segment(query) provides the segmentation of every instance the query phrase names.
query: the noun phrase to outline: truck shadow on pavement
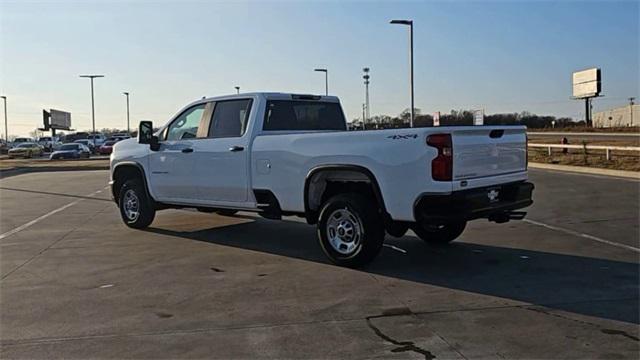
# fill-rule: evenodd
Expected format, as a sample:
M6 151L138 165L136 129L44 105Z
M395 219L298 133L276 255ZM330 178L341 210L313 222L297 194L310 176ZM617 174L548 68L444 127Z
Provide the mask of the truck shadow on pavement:
M373 263L359 271L446 288L519 301L584 315L640 324L639 295L639 278L640 264L504 247L467 243L463 234L462 239L444 247L431 247L418 238L408 235L398 239L387 236L384 243L403 249L406 253L385 247ZM157 227L150 228L146 231L215 244L256 251L321 263L329 264L316 240L315 228L295 221L271 221L250 217L256 221L193 231L178 231Z

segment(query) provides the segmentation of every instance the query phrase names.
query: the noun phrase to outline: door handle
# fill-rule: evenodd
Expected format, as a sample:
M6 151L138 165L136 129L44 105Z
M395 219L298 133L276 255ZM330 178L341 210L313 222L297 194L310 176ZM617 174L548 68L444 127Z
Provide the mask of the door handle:
M243 151L244 149L244 147L240 146L233 146L229 148L229 151L234 152Z
M186 153L192 153L194 151L193 148L185 148L181 150L181 152Z

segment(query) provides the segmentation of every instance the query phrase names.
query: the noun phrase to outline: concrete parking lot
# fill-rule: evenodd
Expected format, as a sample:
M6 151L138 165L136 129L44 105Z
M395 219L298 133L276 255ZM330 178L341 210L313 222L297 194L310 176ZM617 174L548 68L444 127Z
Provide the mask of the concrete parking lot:
M0 358L472 358L588 358L637 359L640 354L639 331L639 181L533 170L530 177L536 185L535 202L526 221L498 225L484 221L473 222L458 241L445 248L429 247L410 233L400 239L388 237L386 243L404 251L386 247L372 265L358 271L329 265L316 242L314 228L293 217L280 222L265 220L247 213L231 218L183 210L162 211L148 231L135 231L122 225L116 206L109 200L106 170L24 174L0 179Z

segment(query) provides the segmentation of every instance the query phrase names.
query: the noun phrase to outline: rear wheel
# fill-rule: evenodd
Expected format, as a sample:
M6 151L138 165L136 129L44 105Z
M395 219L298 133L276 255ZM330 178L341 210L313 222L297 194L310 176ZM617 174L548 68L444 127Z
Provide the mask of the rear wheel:
M155 216L155 209L148 195L143 182L139 179L131 179L126 181L120 189L119 198L119 205L121 216L125 224L132 228L140 229L148 227L153 221Z
M428 243L438 245L442 245L447 244L456 239L462 234L466 226L466 221L458 221L454 222L450 222L445 224L436 225L416 224L412 226L412 229L420 239Z
M381 250L384 238L384 228L382 219L377 209L377 205L363 195L355 194L342 194L331 197L324 205L320 213L317 229L319 242L324 252L332 262L340 266L353 267L363 266L373 260Z

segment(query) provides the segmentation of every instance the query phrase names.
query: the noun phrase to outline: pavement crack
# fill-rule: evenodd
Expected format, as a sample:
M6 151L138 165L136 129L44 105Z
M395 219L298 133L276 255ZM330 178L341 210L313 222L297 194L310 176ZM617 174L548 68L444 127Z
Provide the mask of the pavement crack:
M398 347L391 350L392 353L397 353L411 351L423 355L426 360L431 360L437 358L431 352L416 345L411 341L403 341L397 340L382 332L378 327L373 324L372 319L387 317L413 315L409 308L400 308L396 309L391 309L385 312L381 315L372 316L366 317L366 321L369 328L380 338Z
M620 335L628 338L637 342L640 341L640 339L636 336L634 336L625 331L618 330L612 329L601 329L601 332L608 335Z
M550 316L551 316L579 323L585 325L593 326L599 328L601 327L597 324L565 316L555 313L550 312L547 310L539 308L533 307L521 307L524 309L531 311L536 312Z

